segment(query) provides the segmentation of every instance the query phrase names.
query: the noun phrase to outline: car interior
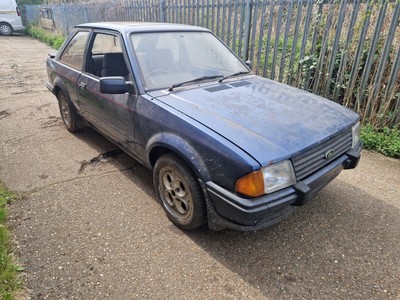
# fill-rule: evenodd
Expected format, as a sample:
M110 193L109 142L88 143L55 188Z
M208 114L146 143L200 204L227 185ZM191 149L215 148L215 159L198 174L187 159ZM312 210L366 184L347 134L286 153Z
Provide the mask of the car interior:
M89 54L87 62L86 71L87 72L98 77L121 76L128 80L129 76L129 72L120 44L119 38L113 35L98 33L95 37L91 48Z

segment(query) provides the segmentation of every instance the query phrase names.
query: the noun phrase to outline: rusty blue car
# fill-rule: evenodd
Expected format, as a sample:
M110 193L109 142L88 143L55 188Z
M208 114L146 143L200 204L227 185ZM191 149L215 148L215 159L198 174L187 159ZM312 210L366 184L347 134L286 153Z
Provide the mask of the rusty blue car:
M282 220L298 207L304 205L322 188L334 179L342 170L355 168L359 162L361 150L359 116L343 106L305 91L257 76L250 69L250 64L243 61L208 29L194 26L159 23L90 23L76 26L59 51L47 59L48 80L46 85L58 100L61 116L67 130L74 132L86 126L92 127L153 172L154 189L167 216L177 227L186 230L193 230L207 224L211 230L231 229L244 231L261 229Z

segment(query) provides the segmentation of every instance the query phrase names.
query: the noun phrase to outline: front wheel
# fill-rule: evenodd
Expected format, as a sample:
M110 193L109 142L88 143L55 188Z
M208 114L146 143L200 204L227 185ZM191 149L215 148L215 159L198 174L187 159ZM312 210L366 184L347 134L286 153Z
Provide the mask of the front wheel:
M206 207L204 197L200 186L193 172L180 158L173 154L167 154L160 157L156 162L153 173L153 180L156 192L168 217L175 225L184 230L194 230L206 223Z
M5 23L0 23L0 35L8 36L12 35L13 31L13 29L9 24Z

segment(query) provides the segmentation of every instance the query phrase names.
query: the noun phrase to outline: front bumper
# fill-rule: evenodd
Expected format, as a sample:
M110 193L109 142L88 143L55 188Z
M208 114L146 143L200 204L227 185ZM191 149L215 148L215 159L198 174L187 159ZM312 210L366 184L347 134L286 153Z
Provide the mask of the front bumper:
M208 214L208 222L211 230L220 230L228 228L243 231L251 231L264 228L278 222L293 212L297 206L302 206L308 201L320 190L335 178L336 178L343 169L348 169L355 168L359 162L361 150L361 146L349 151L316 172L295 185L276 192L271 194L256 198L242 198L228 191L212 182L207 182L205 185Z

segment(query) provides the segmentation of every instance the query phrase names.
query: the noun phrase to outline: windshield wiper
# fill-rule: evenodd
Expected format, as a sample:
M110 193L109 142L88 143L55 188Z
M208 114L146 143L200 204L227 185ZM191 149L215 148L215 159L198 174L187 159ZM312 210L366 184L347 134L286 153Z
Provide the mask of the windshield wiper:
M220 83L226 79L232 77L239 75L246 74L250 73L250 71L239 71L241 72L237 72L226 76L224 76L219 80L217 81Z
M218 78L220 77L224 78L224 76L222 75L212 75L210 76L203 76L190 80L174 84L167 90L172 91L173 91L174 88L187 84L205 80Z

